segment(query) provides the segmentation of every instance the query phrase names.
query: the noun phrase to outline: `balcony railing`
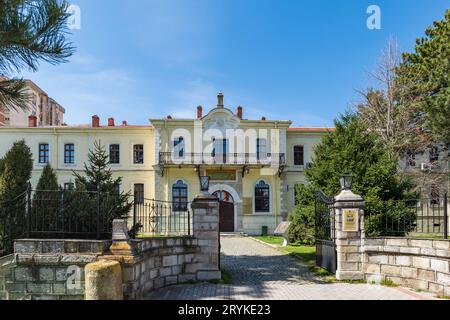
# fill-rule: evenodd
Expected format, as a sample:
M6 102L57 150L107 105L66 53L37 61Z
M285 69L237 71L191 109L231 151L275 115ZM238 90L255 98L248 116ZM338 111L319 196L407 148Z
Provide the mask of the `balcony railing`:
M193 165L208 164L215 165L213 164L226 165L285 165L285 153L230 153L224 154L214 153L216 154L208 153L197 153L175 152L159 152L159 164L164 165L170 164L181 165Z

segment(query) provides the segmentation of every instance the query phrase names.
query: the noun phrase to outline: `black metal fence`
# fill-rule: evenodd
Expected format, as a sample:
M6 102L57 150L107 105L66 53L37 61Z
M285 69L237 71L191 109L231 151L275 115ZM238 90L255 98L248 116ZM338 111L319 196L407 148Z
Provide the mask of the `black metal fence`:
M135 237L172 236L187 236L192 235L192 216L189 202L181 202L162 201L151 199L142 199L139 201L134 201L133 208L133 225L135 228L134 232Z
M12 253L14 239L20 238L26 236L26 224L27 218L26 214L27 200L27 192L25 191L13 199L6 201L0 201L0 256Z
M449 205L447 194L443 199L435 202L429 199L398 200L379 202L366 202L365 217L365 228L367 236L398 236L419 237L442 238L447 239L449 231L448 229L449 221L448 213Z
M116 212L118 201L118 195L111 194L94 191L62 190L55 191L45 190L33 190L29 189L27 196L27 207L26 236L33 238L51 238L62 239L66 238L81 239L111 239L112 223L114 218L124 217Z

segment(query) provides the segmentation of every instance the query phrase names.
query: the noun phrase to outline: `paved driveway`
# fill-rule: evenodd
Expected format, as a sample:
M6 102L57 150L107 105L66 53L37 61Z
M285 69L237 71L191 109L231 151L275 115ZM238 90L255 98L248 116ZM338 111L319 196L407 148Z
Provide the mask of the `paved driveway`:
M396 288L367 284L325 283L309 272L308 267L298 260L283 253L269 246L260 243L250 238L238 237L222 237L221 241L222 247L221 263L223 268L231 274L233 281L231 285L205 283L192 285L177 285L161 289L150 294L149 299L193 300L206 299L223 299L227 300L260 299L313 300L327 300L331 299L348 300L403 300L430 299L430 295L415 292L405 288Z

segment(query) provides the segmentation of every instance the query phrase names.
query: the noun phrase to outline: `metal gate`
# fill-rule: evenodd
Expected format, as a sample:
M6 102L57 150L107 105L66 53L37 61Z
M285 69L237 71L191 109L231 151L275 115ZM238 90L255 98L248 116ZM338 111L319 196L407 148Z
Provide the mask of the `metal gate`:
M335 238L335 226L334 203L333 198L329 197L319 190L315 192L315 229L316 251L316 265L325 269L332 273L336 273L337 262L337 258Z

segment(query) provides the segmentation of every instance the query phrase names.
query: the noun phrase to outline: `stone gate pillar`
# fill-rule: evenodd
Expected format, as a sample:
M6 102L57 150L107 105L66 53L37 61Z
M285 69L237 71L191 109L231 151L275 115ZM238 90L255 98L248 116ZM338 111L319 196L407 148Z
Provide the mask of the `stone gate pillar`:
M362 251L363 240L365 236L364 229L364 213L365 203L362 197L353 193L351 190L343 190L339 195L335 197L335 231L336 241L337 261L336 280L355 280L364 279L363 266L364 255Z
M219 213L219 202L217 198L209 194L201 194L195 197L191 205L193 220L193 236L198 241L198 245L200 249L195 255L191 265L189 267L189 273L195 273L198 281L221 280L220 263Z

